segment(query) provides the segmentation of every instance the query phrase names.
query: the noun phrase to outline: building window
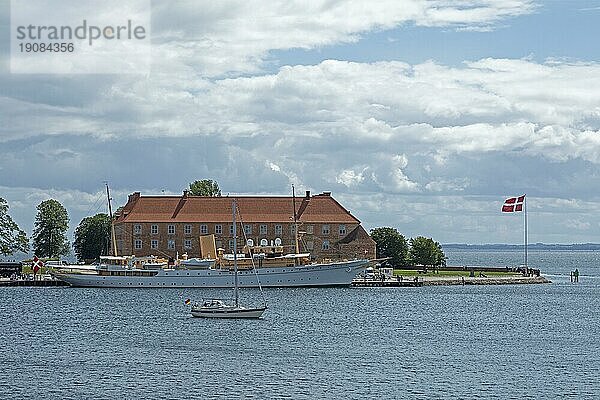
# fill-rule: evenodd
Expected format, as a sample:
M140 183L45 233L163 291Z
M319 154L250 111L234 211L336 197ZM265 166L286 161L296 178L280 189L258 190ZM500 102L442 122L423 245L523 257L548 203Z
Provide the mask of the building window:
M260 234L262 235L266 235L267 233L267 225L260 225Z
M192 245L192 241L190 239L186 239L184 242L184 247L187 249L191 249Z
M245 225L244 227L244 231L246 235L252 234L252 225Z
M222 225L215 225L215 234L222 234Z
M200 227L200 233L203 234L208 234L208 226L204 224L203 223Z
M216 240L216 248L218 249L223 247L222 240Z
M134 227L133 231L135 232L133 233L138 235L142 233L142 226L138 224L135 224Z
M306 249L310 251L312 251L314 248L314 242L312 241L307 241L306 244Z
M175 234L175 225L168 225L168 234Z
M184 227L184 234L188 235L192 233L192 226L190 224L186 224Z
M330 246L329 248L329 242L328 240L324 240L322 243L322 250L329 250Z
M142 247L142 240L138 239L137 238L134 242L134 248L137 249L141 249Z
M230 239L228 245L229 243L229 248L232 252L233 250L234 244L234 240L232 239Z
M275 226L275 234L278 235L282 235L282 225L278 225L280 224L276 225Z
M151 248L153 249L157 249L158 247L158 240L151 240Z
M346 235L346 225L342 225L344 224L340 225L339 226L339 235Z
M158 234L158 225L151 225L151 234Z
M306 228L306 233L310 235L312 235L314 232L314 226L312 225L307 225Z
M294 235L295 235L296 231L296 227L295 224L291 224L290 229L291 234Z
M175 248L175 240L172 240L172 239L168 241L168 249L170 250L174 250Z
M330 233L330 225L322 225L322 234L325 235L329 235Z
M229 225L229 231L230 235L233 235L234 227L233 225Z

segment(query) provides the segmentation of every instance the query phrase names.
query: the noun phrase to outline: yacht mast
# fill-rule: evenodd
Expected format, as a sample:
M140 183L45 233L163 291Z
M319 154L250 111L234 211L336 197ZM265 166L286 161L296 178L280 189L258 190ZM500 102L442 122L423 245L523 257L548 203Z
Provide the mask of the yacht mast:
M232 202L233 226L233 238L234 242L233 246L234 260L234 273L235 275L234 290L235 306L238 307L239 298L238 291L238 276L237 253L237 237L236 216L237 204L234 198Z
M295 249L295 254L299 254L299 249L298 230L297 215L296 211L295 194L295 188L293 184L292 183L293 204L293 211L294 227ZM297 258L295 256L294 261L295 266L297 262Z
M114 255L114 256L118 256L117 246L114 225L112 209L111 202L110 192L108 182L105 182L108 202L108 206L109 214L111 225L111 241L113 245Z

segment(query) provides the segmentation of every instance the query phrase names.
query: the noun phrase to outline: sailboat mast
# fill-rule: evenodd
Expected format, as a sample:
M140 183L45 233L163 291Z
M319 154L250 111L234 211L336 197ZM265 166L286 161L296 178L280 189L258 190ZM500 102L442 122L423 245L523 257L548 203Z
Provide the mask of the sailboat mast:
M233 225L233 237L234 245L233 243L234 263L234 273L235 275L234 290L235 306L238 307L239 298L238 291L238 276L237 253L237 237L236 216L237 204L235 198L232 202L232 209L233 219L232 217Z
M106 182L106 188L108 204L109 215L111 224L111 240L113 245L114 255L114 257L118 255L116 239L115 231L114 226L113 216L111 202L110 192L108 182Z

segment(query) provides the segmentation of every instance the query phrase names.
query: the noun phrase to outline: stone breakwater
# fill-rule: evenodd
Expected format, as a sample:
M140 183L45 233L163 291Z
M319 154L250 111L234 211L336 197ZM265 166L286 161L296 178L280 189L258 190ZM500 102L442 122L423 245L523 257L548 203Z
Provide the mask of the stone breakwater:
M467 285L496 285L519 284L538 284L551 283L551 281L542 276L528 276L512 275L514 276L490 277L471 277L449 276L440 277L436 276L412 277L405 278L401 280L396 278L383 280L375 279L365 279L357 278L353 280L352 287L411 287L434 286Z
M423 281L423 286L436 286L459 285L494 285L517 284L538 284L551 283L551 281L542 276L509 276L507 277L428 277L418 278Z

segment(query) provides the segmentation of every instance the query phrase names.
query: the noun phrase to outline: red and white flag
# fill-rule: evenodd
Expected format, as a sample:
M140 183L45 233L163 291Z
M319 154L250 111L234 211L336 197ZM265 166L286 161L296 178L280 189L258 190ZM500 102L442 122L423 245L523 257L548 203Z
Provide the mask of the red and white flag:
M43 261L42 261L36 256L34 256L33 261L33 268L34 274L38 272L44 265Z
M502 212L518 212L523 211L523 204L525 199L525 195L524 195L517 197L513 197L506 199L502 207Z

